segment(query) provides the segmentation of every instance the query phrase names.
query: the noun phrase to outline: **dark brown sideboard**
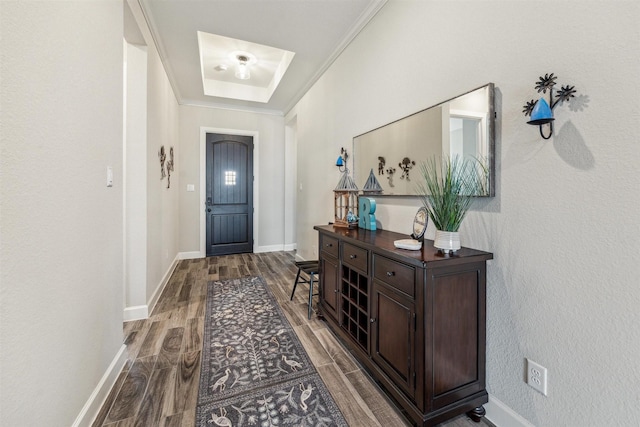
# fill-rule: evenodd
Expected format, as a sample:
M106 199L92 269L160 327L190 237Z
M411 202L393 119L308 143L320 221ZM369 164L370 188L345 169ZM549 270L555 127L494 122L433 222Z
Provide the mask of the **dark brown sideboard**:
M494 258L491 253L462 247L453 255L441 255L430 240L425 240L421 251L412 251L395 248L393 241L410 237L391 231L337 228L329 225L314 227L319 233L320 296L319 313L334 332L410 419L418 426L433 426L466 412L472 419L479 421L485 412L482 405L488 401L485 385L486 261Z

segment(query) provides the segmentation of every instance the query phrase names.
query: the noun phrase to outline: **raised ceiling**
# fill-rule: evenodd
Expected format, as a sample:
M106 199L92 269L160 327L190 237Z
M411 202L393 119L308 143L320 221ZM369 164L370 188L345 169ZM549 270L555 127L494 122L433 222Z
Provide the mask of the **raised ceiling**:
M387 0L143 0L139 0L179 103L184 104L259 111L280 114L288 112L383 5ZM222 52L249 51L250 46L261 45L265 50L258 48L257 63L252 66L252 79L238 80L233 78L234 69L215 69L221 62ZM261 75L267 68L281 67L286 61L290 61L278 84L270 77ZM287 52L285 58L264 60L260 67L260 55L272 48ZM209 55L201 47L209 45ZM266 94L273 88L272 94Z

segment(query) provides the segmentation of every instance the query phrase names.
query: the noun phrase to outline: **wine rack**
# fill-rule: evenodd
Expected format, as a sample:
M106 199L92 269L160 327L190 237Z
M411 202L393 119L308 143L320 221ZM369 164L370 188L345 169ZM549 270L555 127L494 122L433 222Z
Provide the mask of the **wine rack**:
M341 289L341 309L342 313L341 320L341 325L366 351L368 348L369 324L369 318L368 314L369 310L369 285L367 276L363 275L352 269L343 265Z

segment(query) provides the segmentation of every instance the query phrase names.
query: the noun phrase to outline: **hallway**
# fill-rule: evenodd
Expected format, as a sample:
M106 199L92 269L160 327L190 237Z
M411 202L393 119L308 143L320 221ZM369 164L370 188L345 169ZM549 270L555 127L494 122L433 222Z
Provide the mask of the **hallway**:
M208 281L255 275L262 276L267 282L350 426L403 426L407 425L379 390L336 340L323 323L314 317L308 321L306 304L307 286L300 286L293 301L288 301L296 271L293 252L272 252L270 253L232 255L180 261L149 319L125 322L124 331L128 354L127 363L93 425L94 427L157 426L194 426L199 380L206 289ZM469 427L487 424L476 424L463 416L443 425L447 427Z

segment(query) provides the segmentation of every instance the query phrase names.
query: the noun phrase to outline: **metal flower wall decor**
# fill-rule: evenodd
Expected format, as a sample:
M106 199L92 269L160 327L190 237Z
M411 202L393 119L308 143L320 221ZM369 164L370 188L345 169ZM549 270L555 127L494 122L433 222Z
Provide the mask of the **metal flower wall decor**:
M526 116L530 116L530 120L528 124L539 126L540 133L543 139L549 139L553 133L553 121L554 119L552 110L560 103L570 101L576 92L575 87L569 85L563 86L554 94L554 87L558 78L552 73L540 77L534 86L538 93L542 92L543 95L549 92L549 100L548 102L542 97L537 101L533 99L526 102L523 108L523 112ZM544 124L549 124L549 133L545 135L542 128Z
M159 149L158 156L160 161L161 171L161 181L167 176L167 188L170 188L170 178L171 174L174 170L174 148L170 146L169 153L169 157L168 161L167 158L164 146L161 146L160 151Z
M405 179L405 177L408 182L410 180L409 175L410 170L416 165L415 161L411 161L409 157L404 157L402 161L398 164L402 171L401 179Z
M385 158L382 156L378 156L378 175L384 175L384 169L386 162Z

